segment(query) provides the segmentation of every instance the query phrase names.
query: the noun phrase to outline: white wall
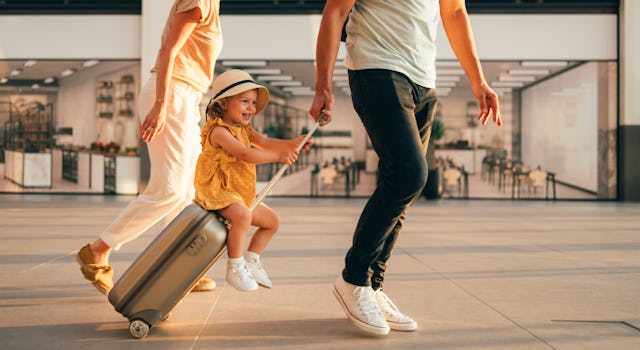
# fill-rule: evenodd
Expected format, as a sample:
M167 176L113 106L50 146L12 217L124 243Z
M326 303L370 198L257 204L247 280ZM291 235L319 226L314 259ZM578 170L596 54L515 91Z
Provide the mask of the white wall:
M0 59L69 59L73 58L132 59L144 59L143 72L152 66L159 45L160 35L172 0L143 0L143 16L129 15L74 15L0 16L0 32L13 34L0 36ZM544 59L605 60L617 59L617 16L608 14L585 15L485 15L470 15L481 59L494 60ZM315 59L315 39L321 15L259 15L253 16L223 15L224 47L220 58L267 59ZM442 28L438 42L438 58L443 59L454 59ZM626 0L626 6L636 14L638 5Z
M132 15L21 15L11 16L1 15L0 23L0 59L86 59L90 58L107 59L140 59L140 16Z
M557 179L582 188L597 192L598 150L597 128L598 118L598 96L597 92L598 72L598 63L592 61L523 91L522 98L522 131L522 160L526 166L533 167L540 166L545 170L555 172Z

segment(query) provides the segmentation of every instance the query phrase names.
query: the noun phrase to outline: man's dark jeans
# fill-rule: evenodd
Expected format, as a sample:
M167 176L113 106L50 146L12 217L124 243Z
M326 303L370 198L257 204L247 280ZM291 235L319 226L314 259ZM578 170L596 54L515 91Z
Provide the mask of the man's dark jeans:
M349 71L349 81L354 107L362 121L379 159L377 186L363 210L353 237L353 244L346 256L346 262L343 274L344 280L354 285L365 286L371 285L375 289L381 289L387 262L390 256L406 215L407 208L419 197L426 183L427 175L426 151L434 116L437 99L435 90L423 87L414 83L404 75L393 71L377 69Z

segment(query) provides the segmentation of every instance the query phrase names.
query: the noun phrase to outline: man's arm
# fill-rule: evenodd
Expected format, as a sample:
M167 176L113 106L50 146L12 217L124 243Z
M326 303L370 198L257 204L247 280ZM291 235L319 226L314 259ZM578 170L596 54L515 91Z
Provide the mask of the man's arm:
M471 83L472 92L479 102L480 112L478 118L484 126L492 113L494 123L501 126L502 122L497 94L490 88L485 79L476 50L471 26L466 9L464 0L440 0L440 13L443 25L449 41L452 48Z
M316 122L324 109L326 120L320 124L325 125L331 121L331 110L333 106L332 80L333 72L340 43L340 39L343 25L350 11L355 4L355 0L327 0L323 10L316 48L316 70L315 93L313 101L309 111Z

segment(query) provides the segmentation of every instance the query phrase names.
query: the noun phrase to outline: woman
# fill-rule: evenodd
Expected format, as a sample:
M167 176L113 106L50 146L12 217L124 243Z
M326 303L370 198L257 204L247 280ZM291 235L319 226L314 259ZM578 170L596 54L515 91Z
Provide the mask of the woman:
M148 145L151 166L150 179L145 191L129 204L99 238L80 249L77 256L83 274L102 294L108 294L113 285L113 270L108 261L111 251L136 238L164 217L167 224L194 198L193 180L196 161L200 152L199 138L200 130L198 124L201 119L199 104L203 94L207 91L213 78L215 63L222 47L222 35L219 17L219 0L175 0L162 33L161 44L151 76L140 94L139 115L144 117L141 124L142 138ZM209 279L203 279L194 287L194 291L215 289L215 282Z

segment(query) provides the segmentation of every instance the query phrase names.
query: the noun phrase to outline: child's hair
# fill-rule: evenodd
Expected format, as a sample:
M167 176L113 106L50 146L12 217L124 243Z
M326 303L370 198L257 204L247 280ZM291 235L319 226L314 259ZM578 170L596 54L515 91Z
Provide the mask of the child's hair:
M206 116L207 120L212 120L216 118L222 118L226 110L225 106L226 98L224 98L214 101L210 101L206 109Z

